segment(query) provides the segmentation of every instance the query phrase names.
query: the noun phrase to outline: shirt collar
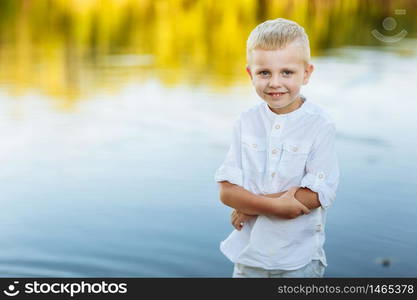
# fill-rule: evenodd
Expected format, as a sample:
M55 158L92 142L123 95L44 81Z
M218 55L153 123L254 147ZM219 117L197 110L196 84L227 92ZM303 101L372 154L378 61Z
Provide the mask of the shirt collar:
M300 107L293 111L285 114L277 114L275 113L271 110L266 102L264 104L264 110L269 120L270 119L272 121L280 119L286 118L289 116L294 117L292 116L296 116L302 113L306 108L307 100L304 96L300 95L303 101L303 103Z

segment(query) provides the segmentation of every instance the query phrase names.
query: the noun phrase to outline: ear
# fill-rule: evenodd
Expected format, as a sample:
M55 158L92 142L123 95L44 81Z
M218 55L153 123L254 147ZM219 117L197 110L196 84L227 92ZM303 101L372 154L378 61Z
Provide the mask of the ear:
M304 71L303 85L306 85L309 81L311 75L314 70L314 66L312 64L308 64Z
M252 77L251 71L249 66L246 66L246 71L250 77L252 81L253 78Z

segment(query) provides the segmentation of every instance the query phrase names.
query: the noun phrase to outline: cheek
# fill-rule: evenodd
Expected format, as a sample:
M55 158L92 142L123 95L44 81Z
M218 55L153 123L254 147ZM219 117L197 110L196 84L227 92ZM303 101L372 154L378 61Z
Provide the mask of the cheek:
M254 80L252 82L255 88L259 90L260 89L264 89L265 85L266 85L265 81L258 79Z
M293 91L298 91L301 87L301 86L303 83L303 78L299 78L292 80L289 82L288 83L287 87Z

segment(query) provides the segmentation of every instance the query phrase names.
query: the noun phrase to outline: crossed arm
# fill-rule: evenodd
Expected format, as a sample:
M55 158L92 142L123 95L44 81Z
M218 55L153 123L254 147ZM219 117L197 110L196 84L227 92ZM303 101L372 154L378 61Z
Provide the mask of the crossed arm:
M258 215L271 215L287 219L292 219L304 214L308 214L311 210L321 206L318 198L318 194L307 188L301 188L295 187L291 188L287 191L273 194L259 195L254 194L239 186L228 182L228 181L219 182L220 190L220 198L223 204L236 209L232 214L232 223L237 228L243 220Z

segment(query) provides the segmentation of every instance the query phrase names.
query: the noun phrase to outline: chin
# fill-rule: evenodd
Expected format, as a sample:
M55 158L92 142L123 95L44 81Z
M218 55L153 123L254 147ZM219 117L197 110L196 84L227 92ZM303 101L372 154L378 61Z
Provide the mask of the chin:
M276 108L278 109L286 107L292 103L276 103L275 101L273 102L268 102L269 106L272 108Z

